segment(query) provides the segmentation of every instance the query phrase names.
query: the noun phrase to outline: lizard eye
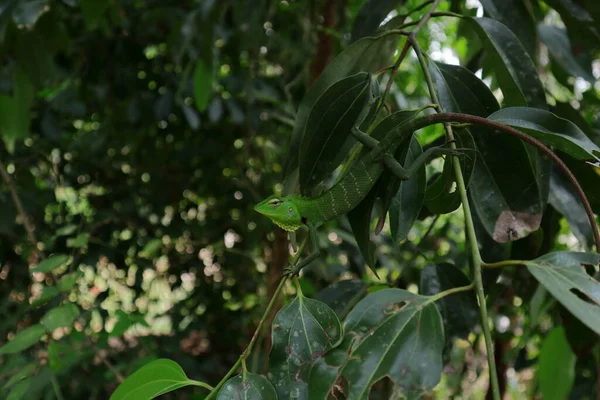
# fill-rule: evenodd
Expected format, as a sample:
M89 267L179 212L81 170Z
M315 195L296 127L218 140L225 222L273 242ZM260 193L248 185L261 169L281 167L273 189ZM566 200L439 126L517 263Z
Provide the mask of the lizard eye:
M273 199L268 202L269 205L275 207L282 203L282 200L278 199Z

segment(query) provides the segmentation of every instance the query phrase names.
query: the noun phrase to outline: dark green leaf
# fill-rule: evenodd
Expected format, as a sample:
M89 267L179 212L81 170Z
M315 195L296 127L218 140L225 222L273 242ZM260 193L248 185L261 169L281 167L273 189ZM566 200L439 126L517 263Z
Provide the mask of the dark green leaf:
M64 343L64 342L51 341L48 347L48 359L50 368L55 372L60 373L65 373L70 369L76 367L77 365L84 357L89 356L88 350L83 349L79 351L73 351L74 345L75 345L73 341Z
M131 375L120 384L110 398L110 400L139 399L152 399L161 395L189 385L194 382L189 380L182 369L176 362L166 359L158 359L147 364Z
M566 31L555 26L539 25L538 30L541 39L547 47L553 59L557 61L561 67L574 77L581 77L591 83L596 81L592 72L591 64L585 64L573 54L573 50Z
M319 293L313 298L326 304L335 311L339 318L344 318L357 302L367 294L367 285L360 279L349 279L335 282L319 292Z
M529 270L542 285L566 308L581 321L600 335L600 283L593 278L586 272L584 265L591 265L596 267L600 262L600 255L591 253L561 252L553 252L533 260L525 262Z
M39 373L20 382L13 387L7 399L8 400L31 399L36 399L43 391L47 392L47 388L51 381L52 377L52 371L48 367L44 367L38 372Z
M397 242L405 239L413 225L419 214L423 204L426 185L426 172L425 167L418 169L415 175L408 180L399 182L399 187L389 204L389 214L390 226L393 239ZM415 137L413 136L405 154L402 164L406 167L410 165L422 152L421 146Z
M84 0L79 1L84 21L88 29L95 29L101 21L103 17L104 12L108 9L110 5L110 1Z
M488 14L493 18L499 21L510 29L520 41L532 59L535 57L537 46L535 20L526 4L521 0L481 0L481 3Z
M5 389L32 375L38 367L37 363L32 363L26 365L16 373L10 377L2 387L2 389Z
M60 290L57 288L53 286L45 286L42 288L42 292L40 296L40 297L33 301L31 305L32 307L36 307L45 303L60 294Z
M11 96L0 94L0 135L4 140L9 151L13 149L16 141L29 135L30 114L30 110L34 97L34 88L31 82L23 71L16 69L13 75L13 95Z
M7 354L13 354L25 350L35 344L46 334L46 330L43 325L37 324L25 329L21 331L17 334L7 343L0 348L0 355Z
M377 187L370 189L370 191L356 207L347 213L347 217L351 227L356 242L365 262L377 277L376 266L376 257L375 255L376 247L370 239L370 234L371 220L373 207L377 198Z
M63 266L68 260L69 256L62 254L56 254L41 262L37 266L30 270L30 272L41 272L46 273L51 272Z
M447 340L451 340L454 338L461 338L466 339L469 334L479 321L479 310L475 295L473 291L469 291L456 294L442 298L437 303L441 310L444 322ZM424 295L433 295L452 288L470 285L470 282L463 272L453 265L448 263L442 263L440 264L426 266L421 274L420 287L420 292Z
M374 34L381 23L389 13L392 10L397 7L399 3L406 3L406 0L367 0L363 5L355 20L352 30L351 37L352 43L366 36L370 36Z
M600 159L600 148L594 143L572 122L558 117L550 112L543 110L533 108L521 107L510 107L498 111L492 114L487 118L516 128L538 139L548 145L553 146L579 160L591 160L596 161Z
M233 378L229 379L218 393L217 400L241 399L248 400L277 400L277 394L271 383L264 377L260 375L251 373L248 373L243 376L239 375Z
M540 392L545 400L561 400L566 398L570 391L573 385L575 377L575 368L576 358L568 344L565 335L564 328L559 326L554 328L546 337L542 343L538 363L538 378L540 386Z
M443 365L442 360L442 351L444 343L444 335L441 317L435 305L426 297L420 296L398 289L385 289L365 297L349 314L344 324L345 337L343 343L325 357L316 363L310 377L310 399L327 399L328 393L336 393L335 382L343 377L347 383L346 394L348 399L359 399L368 398L371 386L384 377L388 377L394 385L393 392L408 398L416 398L436 386L440 379Z
M319 99L333 84L344 78L361 71L372 72L379 67L371 65L373 53L377 54L379 51L380 41L389 39L390 35L381 35L378 37L366 37L359 40L349 46L331 61L315 82L310 87L303 98L298 108L294 129L285 165L286 177L290 176L298 166L299 154L309 116L312 110Z
M549 201L552 206L566 218L572 231L584 249L589 250L593 244L593 231L586 213L580 199L575 193L574 188L561 171L553 168L551 176Z
M500 22L487 18L474 18L468 17L466 19L476 31L484 46L486 53L494 66L494 71L504 95L506 104L510 106L529 106L541 108L546 108L545 93L535 66L522 44L512 31Z
M193 80L195 104L198 110L202 112L208 107L209 102L212 92L212 87L213 75L211 69L207 67L202 60L198 60L195 68Z
M40 321L43 326L45 326L47 330L52 331L58 328L65 327L70 327L79 315L79 310L77 306L71 303L49 310Z
M20 382L13 387L9 394L7 398L7 400L19 400L25 398L26 395L28 390L31 383L31 377Z
M299 179L302 192L308 194L312 188L322 180L337 167L333 162L351 133L351 129L357 121L357 117L372 98L370 91L371 83L370 75L363 72L343 79L335 83L319 98L310 112L300 149L299 172Z
M31 29L42 15L46 12L50 10L50 7L47 0L22 0L16 3L18 4L13 8L12 16L14 23L20 28L24 28Z
M318 301L305 298L300 292L293 302L281 309L277 314L273 323L272 336L273 343L270 355L270 365L268 377L275 387L280 399L296 399L304 397L308 388L306 382L311 364L329 350L337 345L342 337L342 327L334 311L325 304Z

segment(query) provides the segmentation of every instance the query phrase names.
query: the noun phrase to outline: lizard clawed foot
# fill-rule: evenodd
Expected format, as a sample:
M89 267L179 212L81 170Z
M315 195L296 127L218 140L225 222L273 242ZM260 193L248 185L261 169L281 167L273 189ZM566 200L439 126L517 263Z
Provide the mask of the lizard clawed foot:
M283 277L288 277L292 278L299 275L300 269L303 267L298 268L298 264L294 265L295 264L290 264L288 267L284 268L283 273Z

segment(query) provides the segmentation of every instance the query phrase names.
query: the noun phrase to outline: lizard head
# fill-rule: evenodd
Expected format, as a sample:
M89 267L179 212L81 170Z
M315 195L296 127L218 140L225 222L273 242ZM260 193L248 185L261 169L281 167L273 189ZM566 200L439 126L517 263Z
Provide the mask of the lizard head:
M283 229L287 231L294 231L300 228L302 224L302 218L297 206L291 197L292 196L284 197L273 195L262 201L254 207L255 211L266 216Z

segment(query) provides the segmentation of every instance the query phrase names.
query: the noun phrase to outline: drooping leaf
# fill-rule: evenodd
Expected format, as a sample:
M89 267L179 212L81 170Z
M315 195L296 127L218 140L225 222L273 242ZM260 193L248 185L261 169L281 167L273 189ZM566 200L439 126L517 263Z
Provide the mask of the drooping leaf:
M547 335L542 344L538 361L538 368L537 375L540 387L540 392L545 400L559 400L567 398L575 379L575 368L576 358L568 344L563 326L556 327Z
M327 351L336 346L342 338L342 326L334 311L325 304L318 301L305 298L300 292L293 301L278 312L273 323L272 334L272 347L271 351L268 377L278 393L279 399L296 399L305 397L308 389L306 381L312 363L320 357Z
M277 394L272 384L266 378L261 375L250 373L243 375L239 375L228 380L218 393L217 400L241 399L248 400L278 400Z
M589 160L596 161L600 160L600 148L594 143L572 122L557 116L548 111L533 108L523 107L510 107L498 111L492 114L487 118L516 128L534 137L548 145L553 146L575 158L581 160Z
M464 20L470 23L483 43L487 56L491 58L495 73L505 98L506 106L528 106L546 109L545 93L535 66L522 44L512 31L500 22L489 18L473 18L469 17Z
M77 306L71 303L52 309L45 314L40 321L42 325L44 325L48 331L52 331L58 328L65 327L70 327L79 315L79 310Z
M195 104L198 110L202 112L208 107L209 102L212 92L212 87L213 75L211 70L205 64L202 60L198 60L195 67L193 79Z
M345 338L339 347L333 350L315 364L310 376L310 399L326 399L329 393L337 393L336 383L343 378L346 382L346 398L350 400L367 398L373 384L387 376L393 384L393 393L410 398L415 398L432 389L440 381L442 369L442 352L444 341L444 335L441 317L435 305L429 302L427 297L416 295L400 289L384 289L366 297L351 311L344 323Z
M367 286L362 279L348 279L333 283L324 289L317 293L314 299L322 302L328 305L331 309L335 311L339 318L344 318L357 302L367 294Z
M66 263L68 259L68 255L62 254L56 254L41 262L37 266L30 270L30 272L40 272L47 273L52 271L61 267Z
M356 207L347 213L347 217L351 227L356 242L365 262L377 277L376 266L376 254L375 256L376 246L370 239L370 235L372 212L377 196L377 188L372 188L370 191Z
M560 66L571 75L575 77L580 77L591 83L596 81L592 72L591 64L585 64L582 60L575 57L567 32L563 29L553 26L539 24L538 29L539 35L541 39L547 47L553 59L557 61Z
M161 395L192 384L195 382L188 379L184 371L176 362L166 359L158 359L147 364L125 379L117 388L110 398L110 400L140 399L152 399Z
M378 64L372 64L372 53L378 53L380 41L389 39L391 36L383 34L377 37L366 37L359 40L349 46L332 60L314 83L310 87L303 98L298 108L293 132L285 165L286 177L290 176L298 166L299 156L299 152L310 113L318 100L333 84L344 78L361 71L370 72L374 72Z
M580 199L575 193L573 186L566 178L563 173L555 168L553 168L551 176L549 201L552 206L566 218L572 231L584 249L589 250L593 244L593 231Z
M528 269L541 284L568 310L591 329L600 335L600 283L590 276L584 267L585 264L596 268L600 262L600 255L592 253L562 252L552 252L531 261L524 261Z
M522 0L481 0L484 9L491 17L505 25L511 30L523 45L532 59L533 59L536 53L537 42L536 41L537 32L536 31L535 20L527 6Z
M406 238L421 210L423 204L426 185L426 171L424 167L418 170L413 177L405 181L398 182L399 186L389 203L389 216L391 232L394 241L398 242ZM422 148L417 140L413 135L409 146L406 151L402 164L407 168L422 152Z
M300 187L304 194L308 194L312 188L322 180L337 167L333 162L346 141L351 134L351 129L357 121L357 117L372 98L370 91L371 79L369 74L362 72L338 81L320 96L309 115L300 149L299 172Z
M468 291L445 297L437 301L443 317L447 341L456 338L466 338L479 321L479 311L476 298L473 291ZM470 285L470 282L463 272L453 265L448 263L439 263L441 264L429 265L421 272L420 287L420 292L424 295L433 295L452 288Z
M35 344L45 335L46 331L45 326L37 324L25 329L16 334L16 335L0 348L0 355L7 354L13 354L25 350Z

